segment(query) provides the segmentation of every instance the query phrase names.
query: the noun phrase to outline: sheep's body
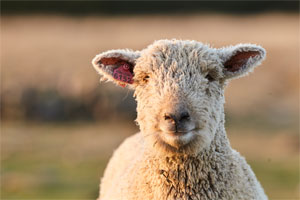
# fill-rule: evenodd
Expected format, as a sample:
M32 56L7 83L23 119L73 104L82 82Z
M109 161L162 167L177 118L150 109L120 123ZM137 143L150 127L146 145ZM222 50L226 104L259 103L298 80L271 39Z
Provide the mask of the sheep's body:
M163 40L157 42L140 52L135 52L127 50L115 50L106 52L99 55L93 60L93 64L97 71L106 78L122 85L129 84L134 89L138 105L137 109L138 113L137 121L140 126L141 132L127 139L115 152L108 165L101 183L100 200L164 200L173 200L234 199L248 199L259 200L267 198L262 188L251 169L242 156L230 147L224 127L224 88L229 79L245 75L263 60L265 55L264 49L255 45L241 45L220 49L215 49L194 41Z
M100 200L142 200L160 200L164 199L169 200L188 200L235 199L260 200L267 199L262 188L251 169L242 156L237 152L231 148L227 138L222 128L214 140L210 148L200 154L196 157L182 156L160 157L145 149L144 140L141 133L138 133L125 140L115 152L108 165L101 183Z

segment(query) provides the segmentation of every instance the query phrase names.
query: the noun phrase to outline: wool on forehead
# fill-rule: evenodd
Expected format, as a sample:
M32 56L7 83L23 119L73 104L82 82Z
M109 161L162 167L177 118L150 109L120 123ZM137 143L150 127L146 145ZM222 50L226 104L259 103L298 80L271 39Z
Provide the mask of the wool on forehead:
M222 78L223 76L221 65L220 66L221 61L218 56L216 49L212 48L208 45L205 45L199 42L195 41L168 40L167 40L159 40L150 45L145 49L141 53L141 57L138 59L137 64L136 71L143 70L146 72L152 72L158 75L161 74L167 77L164 78L170 78L170 76L174 76L174 73L179 74L189 73L196 74L200 72L204 75L210 73L216 78Z

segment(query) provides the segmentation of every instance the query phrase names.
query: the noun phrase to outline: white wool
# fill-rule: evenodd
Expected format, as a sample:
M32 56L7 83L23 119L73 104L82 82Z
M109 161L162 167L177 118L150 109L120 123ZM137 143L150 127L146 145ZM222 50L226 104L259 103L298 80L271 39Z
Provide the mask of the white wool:
M216 49L195 41L167 40L160 40L141 51L121 50L113 50L97 55L93 60L93 65L100 75L107 79L117 83L128 84L130 88L135 90L138 116L136 120L140 127L141 132L136 134L125 140L115 152L108 165L101 183L100 200L135 200L146 199L157 200L166 199L170 200L209 199L268 199L253 172L242 156L231 148L224 126L224 89L228 80L245 75L265 59L265 50L260 46L249 44L241 44L220 49ZM190 117L184 126L187 131L184 135L175 136L168 134L164 125L165 121L162 116L168 111L179 112L184 109L189 111ZM130 63L133 67L133 84L124 83L113 78L113 71L118 67L117 63L106 64L100 61L104 58L113 58Z

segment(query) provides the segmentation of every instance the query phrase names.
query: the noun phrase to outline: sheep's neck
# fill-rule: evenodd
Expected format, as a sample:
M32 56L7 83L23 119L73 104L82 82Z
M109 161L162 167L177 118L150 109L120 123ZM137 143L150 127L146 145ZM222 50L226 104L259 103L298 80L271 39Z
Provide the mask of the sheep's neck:
M230 163L229 163L231 152L230 145L225 133L224 129L221 129L222 132L218 132L215 137L209 148L204 150L194 157L190 156L177 156L167 157L161 160L158 172L163 183L164 190L168 190L167 196L171 199L175 199L179 197L185 197L192 193L203 191L201 194L206 194L206 197L210 199L216 199L227 194L221 194L226 191L225 189L226 178L229 175L224 172L231 170L223 170L230 167ZM214 188L218 188L219 191L213 191ZM220 189L224 187L224 190Z

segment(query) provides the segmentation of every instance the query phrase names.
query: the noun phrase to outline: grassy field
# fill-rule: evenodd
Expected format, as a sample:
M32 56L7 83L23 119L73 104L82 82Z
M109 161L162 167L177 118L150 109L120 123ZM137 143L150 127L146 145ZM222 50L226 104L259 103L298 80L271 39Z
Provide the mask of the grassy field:
M91 66L91 59L97 54L105 50L121 48L142 49L155 40L166 38L191 39L208 43L217 48L226 45L242 43L254 43L262 45L267 51L267 58L254 74L234 81L228 85L226 92L226 126L232 146L245 156L257 175L270 199L299 199L299 39L299 15L295 14L269 13L269 14L233 16L229 15L204 15L146 16L99 17L94 16L78 17L59 16L51 15L1 16L1 114L2 118L1 127L1 199L93 199L97 198L99 181L107 162L113 151L125 138L138 130L131 119L134 114L133 98L129 99L130 93L125 89L118 88L111 84L98 84L99 77ZM38 91L43 96L36 98L50 108L56 98L61 98L67 106L82 99L82 106L93 105L87 112L93 113L93 120L65 121L58 123L45 123L37 118L31 119L27 118L25 105L35 104L30 98L25 101L23 97L31 97L35 95L27 91ZM120 116L118 108L133 114ZM69 115L81 115L80 107ZM100 98L91 98L98 90Z
M2 45L1 57L2 75L1 98L7 105L20 101L23 92L28 88L36 88L42 90L55 89L59 94L83 99L93 90L99 88L98 82L99 77L91 65L92 58L97 54L106 50L124 48L139 50L144 48L155 40L167 38L191 39L211 44L214 48L241 43L253 43L262 45L267 50L267 57L262 66L256 69L254 75L233 81L228 87L226 93L227 102L226 107L232 112L238 114L242 112L272 110L271 116L280 116L293 113L298 106L299 94L298 90L299 82L299 15L267 14L264 15L242 16L216 15L157 16L91 17L33 16L3 16L1 20L1 29ZM13 111L17 113L17 109L12 107ZM242 91L247 90L247 94Z
M112 153L112 150L127 136L138 129L125 123L120 126L115 126L112 124L90 124L82 123L58 124L47 125L31 123L27 124L13 122L15 123L3 123L1 144L2 148L1 156L2 162L1 177L2 189L2 199L94 199L97 197L99 181L108 160Z
M125 138L138 130L133 123L124 122L116 126L113 122L101 123L85 123L81 122L64 124L42 124L18 122L6 122L2 124L1 151L1 160L2 164L1 171L1 199L96 199L98 192L98 187L99 181L107 162L113 151L120 143ZM299 199L298 188L299 190L298 151L299 146L297 134L288 134L283 131L268 133L260 129L247 129L247 133L239 128L230 127L228 130L232 145L245 156L271 199Z

